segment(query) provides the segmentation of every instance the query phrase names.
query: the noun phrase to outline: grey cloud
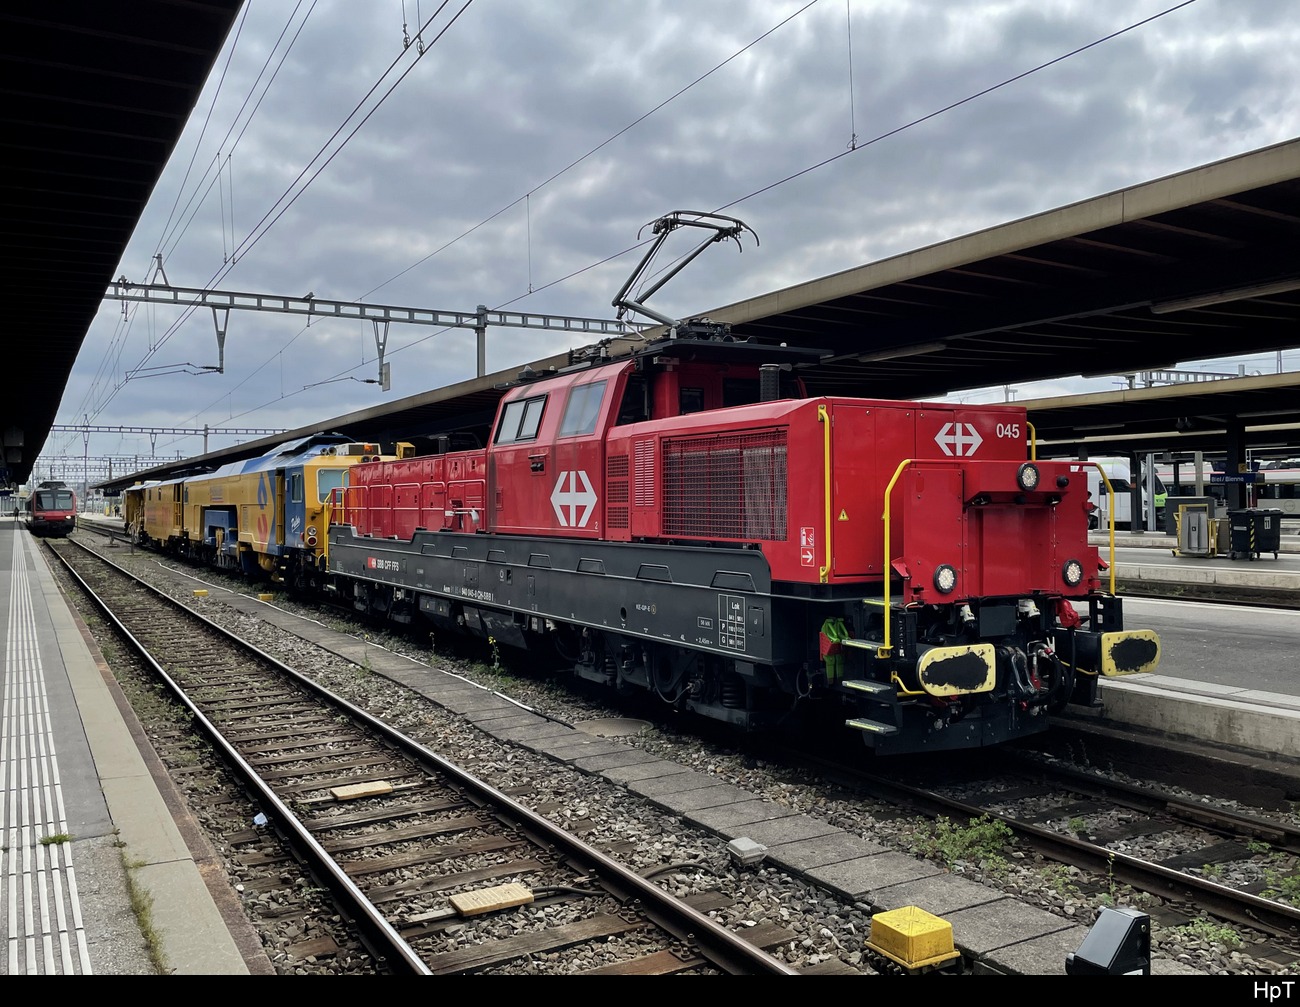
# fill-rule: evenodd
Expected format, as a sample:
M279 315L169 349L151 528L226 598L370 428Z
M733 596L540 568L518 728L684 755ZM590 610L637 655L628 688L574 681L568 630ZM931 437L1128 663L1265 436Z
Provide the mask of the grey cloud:
M608 316L610 298L636 262L633 254L555 282L635 243L638 228L672 208L713 209L844 151L855 130L860 144L1167 6L1153 3L1011 0L997 4L854 0L852 117L844 4L824 0L552 182L541 184L798 9L800 3L514 3L474 3L277 222L219 283L221 287L461 310L509 303L518 310ZM1281 5L1203 3L1191 7L729 208L758 231L761 247L710 249L652 302L672 314L692 313L1282 140L1299 131L1292 84L1300 70L1300 31ZM369 378L376 367L369 326L232 312L224 375L129 381L95 419L100 423L294 426L383 401L376 387L346 380L301 391L303 385L340 375ZM229 186L237 235L244 236L313 156L401 48L401 6L334 3L317 7L235 151ZM123 347L119 305L111 304L95 320L64 398L59 422L74 422L101 401L176 318L158 310L137 312ZM397 397L473 376L473 336L394 326L388 337ZM284 5L254 5L195 164L207 166L288 15ZM165 263L172 283L196 286L222 270L230 210L214 189ZM119 271L142 280L203 124L197 115L155 194ZM585 338L501 329L490 334L488 367L506 368ZM195 314L150 362L212 361L216 348L210 315ZM91 389L97 365L110 351L118 361L114 378Z

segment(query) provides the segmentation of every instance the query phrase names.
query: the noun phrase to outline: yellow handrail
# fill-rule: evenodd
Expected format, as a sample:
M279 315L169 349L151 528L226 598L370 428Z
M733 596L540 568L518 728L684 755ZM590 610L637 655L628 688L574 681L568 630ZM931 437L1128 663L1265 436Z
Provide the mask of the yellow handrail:
M831 460L831 427L827 407L823 405L818 405L818 421L824 425L824 496L825 500L824 533L825 562L820 570L819 581L827 584L831 567L832 493Z
M1030 445L1031 449L1030 454L1030 461L1037 461L1036 450L1036 430L1033 424L1027 421L1026 420L1026 425L1031 435L1031 440Z
M1114 554L1115 544L1114 537L1115 533L1114 520L1114 491L1108 478L1098 462L1086 461L1081 464L1089 465L1096 468L1106 488L1108 501L1109 525L1109 580L1110 594L1115 595L1115 573Z
M884 527L884 567L882 572L884 581L884 644L877 649L877 658L888 658L892 654L891 637L891 574L892 570L890 549L891 511L891 493L902 472L915 459L904 459L897 467L885 489L882 516ZM1109 505L1109 582L1111 595L1115 593L1114 534L1114 491L1105 473L1097 462L1085 462L1097 468L1108 494Z
M319 541L320 545L320 555L323 562L322 570L327 570L329 563L329 532L333 517L335 493L343 487L336 487L330 491L329 495L322 505L322 523Z
M885 621L883 646L877 649L877 658L888 658L892 654L891 639L892 616L891 611L891 573L892 569L890 547L891 510L890 499L892 491L904 468L913 462L913 459L904 459L897 467L884 492L883 510L884 534L884 615Z

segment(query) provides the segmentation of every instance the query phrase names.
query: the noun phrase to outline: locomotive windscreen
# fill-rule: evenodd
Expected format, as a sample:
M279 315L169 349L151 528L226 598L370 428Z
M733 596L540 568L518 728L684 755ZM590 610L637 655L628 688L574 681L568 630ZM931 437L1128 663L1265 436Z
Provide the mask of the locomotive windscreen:
M73 493L69 490L38 490L35 495L35 505L38 509L47 510L70 510L73 506Z

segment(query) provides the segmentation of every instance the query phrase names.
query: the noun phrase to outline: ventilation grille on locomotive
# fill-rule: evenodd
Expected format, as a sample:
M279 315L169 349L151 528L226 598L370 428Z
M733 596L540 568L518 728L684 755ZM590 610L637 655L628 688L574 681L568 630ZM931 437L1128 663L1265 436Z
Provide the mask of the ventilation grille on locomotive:
M636 441L634 445L635 463L635 506L639 508L653 508L655 504L655 439L645 438Z
M629 460L627 455L612 455L607 458L606 469L606 521L607 527L615 529L626 529L630 527L629 504L630 495L629 478Z
M699 538L786 541L787 535L787 441L784 429L740 434L714 435L664 439L662 446L663 486L663 533L667 536L686 536Z

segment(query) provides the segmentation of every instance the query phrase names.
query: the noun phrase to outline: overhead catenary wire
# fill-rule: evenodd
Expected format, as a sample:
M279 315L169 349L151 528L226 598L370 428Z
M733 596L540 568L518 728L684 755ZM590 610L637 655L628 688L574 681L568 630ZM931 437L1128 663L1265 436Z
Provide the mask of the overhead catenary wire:
M852 23L851 10L851 0L845 0L846 16L846 36L848 55L847 61L848 67L848 85L850 120L850 139L847 146L851 150L857 147L857 138L855 104L855 93L853 69L853 52L851 27Z
M733 207L743 202L817 170L877 143L936 118L1007 86L1121 36L1195 3L1198 0L1183 0L1173 6L1022 72L892 129L877 135L864 143L856 145L731 201L716 208L716 212Z
M799 8L647 111L587 151L547 177L523 194L383 282L369 289L354 299L364 300L475 232L522 202L528 207L528 294L536 293L554 286L641 247L647 242L641 242L539 287L532 285L531 232L531 196L535 194L668 105L815 5L819 0L810 0ZM252 371L234 388L239 388L273 361L273 355ZM424 336L399 348L405 349L446 333L445 329ZM276 351L281 354L307 330L305 326ZM373 361L363 359L356 368L334 375L335 379ZM191 415L190 419L195 419L214 406L210 405ZM498 310L521 299L523 295L497 306L494 310ZM253 412L272 403L267 403L253 408ZM409 34L405 41L409 46Z
M537 288L539 291L559 284L623 256L650 243L651 238L612 254L601 260L591 263L552 281L544 287ZM412 348L436 336L446 334L450 329L444 327L394 349L386 351L386 356L390 357L395 353ZM301 390L281 396L245 410L231 417L235 418L257 412L275 403L298 394ZM364 366L368 366L372 361L364 360L359 364L345 369L329 377L325 381L337 380ZM505 302L489 310L499 310L518 300L524 299L528 294L523 294L511 301Z
M410 265L367 291L359 299L366 298L428 261L538 192L590 158L610 144L676 100L814 6L819 0L811 0L709 69L587 151L547 177L520 196Z
M195 142L194 149L184 175L177 189L176 196L164 228L164 233L174 218L191 171L196 161L209 125L228 72L248 17L248 4L240 13L240 19L234 34L234 41L228 48L228 54L216 87L212 101L205 116L199 135Z
M324 153L343 130L347 123L361 109L400 60L399 55L312 159L300 172L281 197L263 216L240 244L238 250L245 253L254 246L304 193L310 185L344 148L410 73L418 62L445 34L474 1L466 0L463 5L402 73L326 158L297 191L293 191L311 167ZM421 32L435 19L448 4L449 0L444 0L435 13L421 28ZM227 270L221 270L209 280L209 284L216 282Z
M181 213L183 215L194 206L184 225L177 233L172 230L172 224L195 162L202 146L202 141L223 90L227 72L239 44L250 6L246 4L241 13L239 22L228 48L229 52L201 130L195 142L194 150L181 182L177 185L176 196L155 248L165 257L185 233L212 188L211 182L204 188L210 169L196 182L194 190ZM95 404L95 397L105 377L104 370L105 362L112 358L113 362L109 374L115 373L130 333L135 314L141 305L135 305L128 308L124 305L123 319L126 323L125 327L119 326L105 352L104 359L91 382L78 408L79 413L94 406L96 414L108 403ZM214 157L214 164L220 155L220 150L226 143L256 90L270 63L301 6L300 0L281 31L280 35L245 97L239 110L218 147L218 152ZM280 62L245 124L245 131L252 119L293 46L292 41L282 54ZM231 231L232 243L234 236L233 207L233 185L232 181L231 200ZM302 20L304 26L315 7L315 1ZM242 130L227 155L234 150L243 134ZM171 246L167 247L167 241L173 233L175 238ZM201 190L203 194L196 206L194 202ZM301 25L294 37L295 42L301 32ZM114 354L114 344L118 347ZM154 344L150 341L151 350Z
M232 260L214 272L204 286L212 286L232 269L237 259L251 249L279 220L381 106L412 70L471 5L474 0L466 0L460 8L401 73L397 79L365 113L357 123L335 147L335 142L401 61L406 50L394 60L278 198L232 252ZM133 370L143 367L197 309L198 303L190 304L142 358ZM420 30L427 28L448 5L449 0L445 0ZM101 411L116 395L116 389L96 411ZM319 160L319 166L312 170Z
M832 157L826 158L798 171L752 191L720 206L719 210L734 206L744 201L771 190L779 186L832 163L842 157L893 136L907 129L912 128L938 116L955 109L1006 86L1047 68L1073 56L1077 55L1101 44L1190 5L1196 0L1185 0L1185 2L1177 4L1140 21L1088 43L1062 55L1015 75L954 102L948 104L936 110L893 129L881 133L865 143L858 144L852 150L841 152ZM590 265L571 272L548 283L535 286L530 282L528 292L503 303L512 304L526 297L547 289L574 277L588 270L627 253L639 246L633 245L613 255L605 257ZM407 344L393 348L387 352L390 356L431 338L432 334ZM483 224L493 219L514 203L509 205L465 233L467 234ZM609 138L605 143L609 142L626 130L629 126ZM261 407L255 407L239 414L244 415ZM569 167L581 162L582 157L573 162ZM557 177L568 167L558 172L552 178ZM594 148L592 152L599 150L602 145ZM453 239L446 247L459 239ZM430 256L426 256L421 262L426 261ZM417 263L404 272L420 264ZM529 192L536 192L536 187ZM357 367L364 366L365 361ZM349 372L343 371L339 376ZM718 66L725 65L725 61ZM348 370L358 369L354 367Z
M712 212L720 212L831 164L868 147L972 102L1157 20L1193 4L1197 0L1183 0L1177 4L1062 54L876 136L849 149L841 151L718 207ZM644 246L648 242L640 242L588 265L498 304L493 310L498 310L568 280ZM420 344L447 331L439 330L387 350L385 355L390 359L397 354ZM366 362L338 373L347 374L370 362ZM246 415L272 403L267 403L239 415ZM494 218L488 218L475 227L481 226Z
M262 80L271 61L292 24L297 11L301 6L301 0L290 17L245 97L240 108L217 147L215 158L219 160L221 152L225 148L228 160L239 145L302 33L316 6L315 0L304 16L288 45L282 51L276 65L234 141L227 149L226 144ZM207 179L207 173L198 182L186 208L189 212L183 224L176 229L167 230L156 246L157 250L166 260L171 255L189 229L212 188L211 182L203 192L203 196L195 201L200 188Z

